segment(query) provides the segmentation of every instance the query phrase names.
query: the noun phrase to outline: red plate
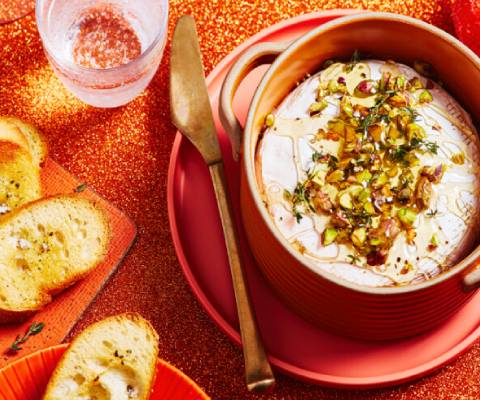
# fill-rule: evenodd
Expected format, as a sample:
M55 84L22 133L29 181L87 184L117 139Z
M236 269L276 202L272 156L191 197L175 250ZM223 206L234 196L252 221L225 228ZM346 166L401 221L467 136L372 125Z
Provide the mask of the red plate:
M61 357L69 345L64 344L45 349L18 360L4 368L0 370L0 400L40 400L52 373ZM154 383L150 400L209 400L210 398L199 388L197 384L179 370L159 358L157 362L155 385Z
M333 335L303 320L287 308L274 294L263 278L249 252L245 237L242 232L241 245L249 284L260 327L272 364L287 374L304 380L329 386L349 388L367 388L393 385L417 378L429 373L447 363L469 348L480 335L480 292L476 295L456 316L436 330L424 335L405 340L392 342L363 342ZM240 344L235 304L220 221L208 170L200 156L190 143L177 133L170 161L168 188L168 201L170 225L177 254L185 275L195 294L209 315L235 343ZM273 26L252 37L222 61L209 75L207 82L224 158L228 184L231 189L238 226L240 224L239 205L239 168L232 159L228 139L218 119L218 98L222 82L230 66L240 53L255 43L266 41L284 41L291 40L327 21L355 11L335 10L296 17ZM251 99L265 69L261 67L251 73L239 88L234 105L240 119L245 119Z

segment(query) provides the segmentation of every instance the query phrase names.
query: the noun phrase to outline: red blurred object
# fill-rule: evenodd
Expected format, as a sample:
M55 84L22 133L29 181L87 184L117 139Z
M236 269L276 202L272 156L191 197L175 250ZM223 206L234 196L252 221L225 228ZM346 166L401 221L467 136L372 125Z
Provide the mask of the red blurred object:
M480 0L455 0L453 4L452 16L456 33L459 39L472 49L475 52L480 56Z
M63 344L44 349L13 362L0 370L0 400L40 400L52 373L69 344ZM157 363L155 383L149 400L210 400L210 397L205 394L199 386L179 370L159 358Z

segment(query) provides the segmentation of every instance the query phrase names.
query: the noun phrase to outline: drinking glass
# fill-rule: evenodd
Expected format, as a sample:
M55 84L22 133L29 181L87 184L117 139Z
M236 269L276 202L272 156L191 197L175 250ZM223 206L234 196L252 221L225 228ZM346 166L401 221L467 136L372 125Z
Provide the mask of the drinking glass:
M99 107L116 107L127 103L137 96L150 82L158 68L163 52L167 35L168 7L168 0L36 0L36 19L47 57L56 74L66 87L85 103Z

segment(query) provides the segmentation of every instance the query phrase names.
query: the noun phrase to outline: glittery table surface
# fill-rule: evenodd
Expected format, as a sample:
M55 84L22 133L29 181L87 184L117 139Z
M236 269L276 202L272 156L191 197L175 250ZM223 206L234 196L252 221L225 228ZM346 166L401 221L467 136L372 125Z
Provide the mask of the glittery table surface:
M168 66L169 44L159 70L148 89L134 101L125 107L111 110L95 109L81 103L65 90L53 73L43 53L33 14L0 28L0 114L13 114L37 124L49 138L52 158L131 216L138 225L138 241L115 275L75 328L74 334L79 332L89 324L109 315L126 311L137 311L152 321L160 335L160 355L192 377L215 399L463 399L480 399L480 345L476 344L469 352L435 374L419 381L390 389L361 392L335 390L302 383L278 374L278 386L271 395L255 395L247 393L244 384L242 354L210 320L193 295L181 272L170 237L166 201L166 186L169 157L175 133L169 117L168 94ZM288 17L312 11L336 8L363 8L401 13L420 18L451 31L450 4L434 0L258 0L254 1L179 0L170 2L170 38L174 23L180 15L191 14L196 18L207 72L240 43L263 28Z

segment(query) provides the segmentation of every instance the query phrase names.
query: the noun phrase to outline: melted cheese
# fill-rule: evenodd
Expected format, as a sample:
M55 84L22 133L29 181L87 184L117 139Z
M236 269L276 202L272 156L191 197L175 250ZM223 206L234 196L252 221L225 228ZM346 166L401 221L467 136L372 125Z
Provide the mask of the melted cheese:
M438 212L432 217L424 212L420 214L414 226L417 232L414 245L408 245L403 233L396 238L384 265L377 267L368 267L363 260L357 265L351 265L349 256L354 252L350 246L336 243L323 247L321 235L329 220L328 216L316 215L305 215L298 223L292 214L290 205L283 197L284 190L293 191L298 181L304 180L309 169L313 167L312 156L314 151L337 155L339 143L327 140L312 140L318 130L327 128L328 121L339 114L340 95L335 94L325 97L329 105L318 116L310 118L308 108L315 100L320 82L344 77L350 95L362 79L378 80L385 71L406 75L407 80L417 76L425 86L426 80L409 67L375 60L370 60L357 64L350 73L343 72L343 64L337 63L306 80L287 96L274 113L275 119L274 125L266 130L257 154L258 173L263 184L263 195L266 206L277 229L294 248L301 248L304 257L313 261L317 268L354 283L369 286L388 286L394 284L407 284L431 278L447 267L449 255L461 244L476 215L479 206L480 184L480 148L479 141L469 115L436 83L430 91L433 97L433 102L415 108L420 117L416 123L424 128L427 135L426 140L433 141L439 145L438 155L427 153L420 156L421 166L447 165L447 169L440 183L433 186L433 194L429 208ZM354 100L363 106L372 107L375 103L375 95ZM464 152L466 162L462 165L456 165L451 160L451 155ZM427 251L428 245L434 233L438 236L440 244L435 251ZM407 273L400 273L407 262L415 267ZM419 166L414 172L418 174Z

